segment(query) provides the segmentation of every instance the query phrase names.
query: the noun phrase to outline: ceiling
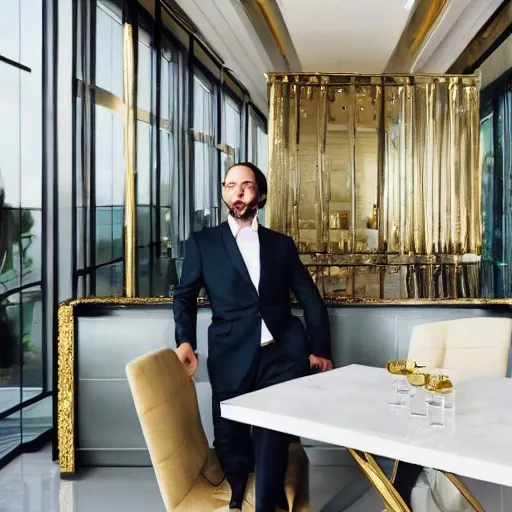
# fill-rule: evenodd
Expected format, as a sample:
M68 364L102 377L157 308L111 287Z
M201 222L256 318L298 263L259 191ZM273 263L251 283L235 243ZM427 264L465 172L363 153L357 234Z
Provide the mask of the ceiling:
M316 72L373 73L391 72L400 73L422 72L445 73L464 49L504 0L175 0L198 28L208 43L250 93L253 102L262 112L267 113L266 72L288 72L293 71Z
M395 47L406 24L414 1L408 0L276 0L279 6L300 59L303 71L316 72L379 73L383 71Z

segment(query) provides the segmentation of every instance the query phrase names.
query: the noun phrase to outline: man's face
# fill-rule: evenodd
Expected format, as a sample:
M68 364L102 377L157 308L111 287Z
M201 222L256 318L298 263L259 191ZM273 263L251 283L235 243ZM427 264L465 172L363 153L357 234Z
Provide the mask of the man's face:
M228 173L225 178L222 195L231 215L236 218L241 219L247 219L253 217L257 210L257 205L265 198L260 193L258 189L253 171L249 168L244 166L234 166Z

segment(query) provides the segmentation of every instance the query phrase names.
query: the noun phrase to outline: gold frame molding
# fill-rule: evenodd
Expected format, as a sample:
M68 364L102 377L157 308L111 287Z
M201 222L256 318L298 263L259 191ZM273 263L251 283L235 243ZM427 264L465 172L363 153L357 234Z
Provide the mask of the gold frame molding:
M125 306L172 304L172 298L162 297L88 297L79 299L73 299L60 303L58 310L58 326L57 369L58 375L57 398L57 436L60 472L64 475L73 475L76 469L75 408L75 311L76 307L87 304ZM450 306L486 306L490 305L512 307L512 299L487 299L425 300L395 300L355 299L328 302L332 307L341 306L362 305L383 307L388 306L433 306L437 307ZM197 303L204 306L209 305L207 301L201 300Z
M58 375L57 398L57 427L58 457L61 474L74 474L76 469L75 417L75 318L74 309L78 306L88 304L98 304L126 306L148 304L169 304L173 300L169 298L117 297L100 298L96 297L69 300L60 304L58 310L58 340L57 355Z

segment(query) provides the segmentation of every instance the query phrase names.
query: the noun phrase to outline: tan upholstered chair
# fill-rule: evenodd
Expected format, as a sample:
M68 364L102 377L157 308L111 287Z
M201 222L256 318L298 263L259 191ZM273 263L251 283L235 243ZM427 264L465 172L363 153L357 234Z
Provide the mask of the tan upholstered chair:
M453 371L455 380L457 375L506 377L512 333L512 318L503 318L478 317L418 325L413 330L407 359L416 361L420 365L426 365L428 371L443 369L449 374ZM462 482L449 475L452 481L442 472L427 468L420 477L411 497L411 504L414 512L441 512L446 509L452 512L464 512L471 509L459 490Z
M188 512L209 512L228 505L231 492L213 451L209 447L201 422L194 383L188 376L173 350L163 348L142 356L129 363L126 371L135 406L152 462L161 494L167 511ZM290 510L294 512L309 512L308 460L301 444L295 443L290 446L290 455L285 487ZM246 492L243 512L254 512L254 478L252 474Z

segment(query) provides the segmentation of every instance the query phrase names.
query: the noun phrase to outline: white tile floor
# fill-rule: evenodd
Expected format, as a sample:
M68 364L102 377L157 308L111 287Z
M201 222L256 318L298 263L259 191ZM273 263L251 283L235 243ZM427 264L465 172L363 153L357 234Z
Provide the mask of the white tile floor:
M36 453L22 455L0 471L0 512L165 512L153 472L151 468L93 468L81 471L79 477L73 481L60 481L58 466L51 461L50 446ZM312 512L320 512L329 500L343 488L349 493L354 488L360 476L359 470L352 467L312 467L310 477ZM472 481L468 483L471 489L479 499L487 512L510 512L512 508L512 489ZM349 509L352 512L382 512L383 506L375 493L371 491Z

